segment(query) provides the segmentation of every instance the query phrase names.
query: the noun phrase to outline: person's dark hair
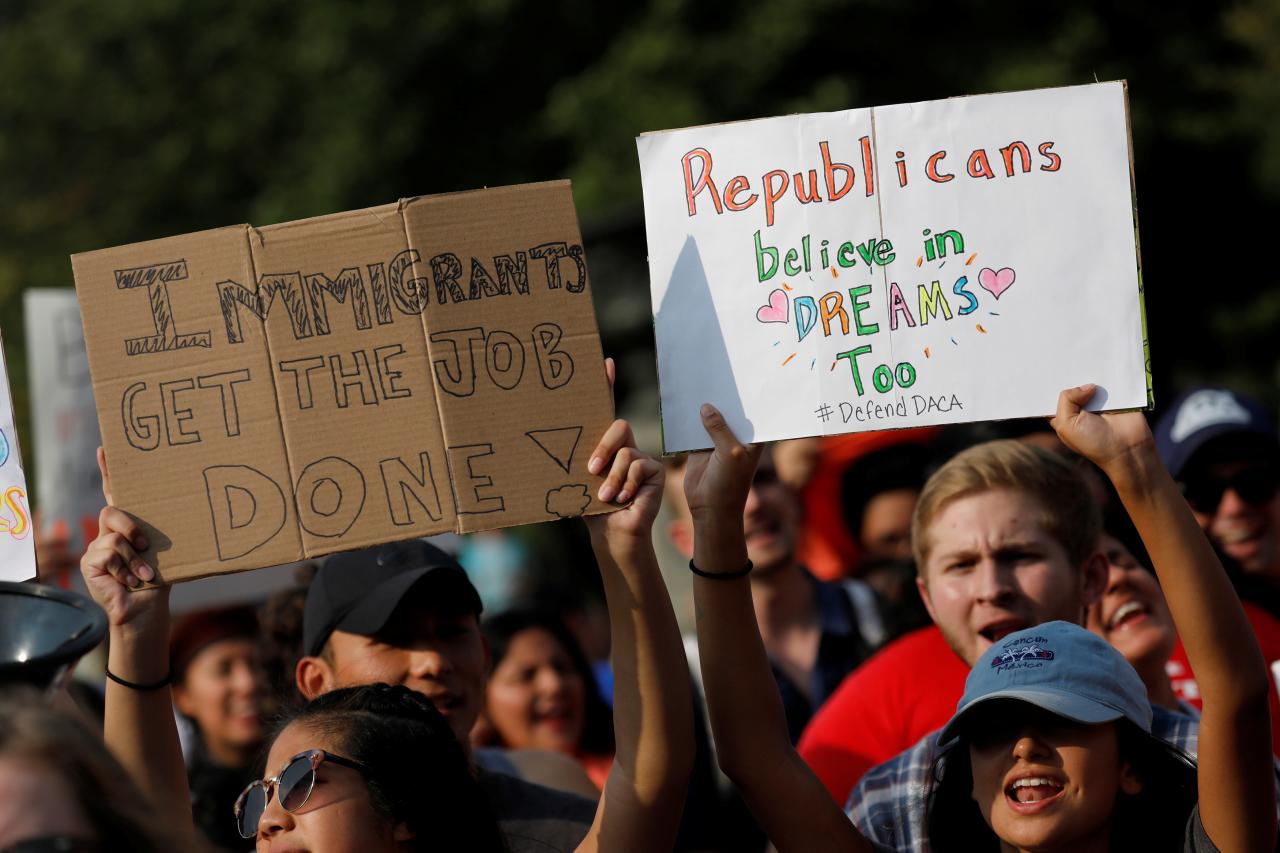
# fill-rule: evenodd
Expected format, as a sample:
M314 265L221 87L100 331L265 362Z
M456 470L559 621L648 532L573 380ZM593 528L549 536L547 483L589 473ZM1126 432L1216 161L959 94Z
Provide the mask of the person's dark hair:
M584 684L584 724L582 738L579 748L584 753L595 755L611 755L615 750L615 742L612 713L601 697L593 672L578 642L561 620L548 613L529 610L515 610L496 615L484 621L481 626L490 648L493 669L497 667L506 656L515 637L526 630L537 629L546 631L561 645Z
M448 853L502 853L506 851L493 810L449 724L426 697L402 685L373 684L334 690L312 700L286 723L301 725L327 740L330 751L364 765L364 777L375 812L393 824L403 823L415 835L412 849Z
M847 531L855 541L859 541L865 509L877 495L890 491L910 489L918 492L924 486L926 469L931 451L922 444L908 442L885 447L868 453L847 466L841 478L841 504Z
M37 691L23 687L6 687L0 694L0 757L29 761L50 767L60 774L74 792L78 804L97 834L101 850L107 853L159 853L177 848L177 838L162 826L149 802L105 746L99 733L91 730L78 718L49 707Z
M1108 482L1107 484L1110 490L1107 501L1103 504L1102 513L1103 532L1120 542L1143 567L1151 571L1152 561L1133 521Z
M215 643L227 640L256 640L259 630L258 616L255 608L247 605L228 606L202 609L185 614L175 620L170 636L169 650L171 679L175 685L183 684L191 664L202 651Z
M264 711L269 716L278 716L287 709L299 707L305 700L298 691L295 673L298 662L303 655L302 644L304 611L308 588L317 570L315 563L306 563L293 573L296 585L272 594L262 605L258 614L261 630L259 644L262 667L267 690L264 699Z
M1194 761L1180 751L1139 729L1129 720L1116 721L1120 757L1131 765L1144 785L1137 795L1120 794L1112 821L1111 850L1182 850L1188 817L1197 801L1196 772ZM1000 851L1000 841L985 821L972 795L973 783L968 742L963 736L952 743L935 759L926 796L925 828L931 848L938 853L957 851Z

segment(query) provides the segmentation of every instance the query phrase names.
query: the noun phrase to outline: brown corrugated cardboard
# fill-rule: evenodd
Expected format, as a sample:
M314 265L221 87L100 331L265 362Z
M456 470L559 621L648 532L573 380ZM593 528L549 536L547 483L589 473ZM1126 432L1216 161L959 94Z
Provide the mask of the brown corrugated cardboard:
M423 303L422 322L428 338L457 501L460 531L473 531L604 510L605 505L591 504L595 491L585 469L590 450L611 420L611 403L593 311L581 239L568 183L550 183L471 194L420 198L404 203L404 216Z
M155 543L147 555L167 582L253 568L437 532L481 530L608 510L593 497L600 480L586 473L587 454L613 417L581 241L567 181L411 199L397 204L261 228L237 226L77 255L72 258L115 503L140 519Z

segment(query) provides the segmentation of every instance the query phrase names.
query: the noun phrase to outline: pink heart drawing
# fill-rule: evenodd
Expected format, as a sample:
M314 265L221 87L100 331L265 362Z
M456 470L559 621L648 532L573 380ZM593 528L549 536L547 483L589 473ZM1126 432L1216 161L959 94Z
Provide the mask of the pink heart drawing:
M983 268L979 274L979 285L998 299L1014 282L1016 277L1015 271L1011 268L1006 267L996 271L989 268Z
M787 323L789 318L789 305L785 292L780 289L776 289L771 292L768 304L759 308L756 313L757 320L762 323Z

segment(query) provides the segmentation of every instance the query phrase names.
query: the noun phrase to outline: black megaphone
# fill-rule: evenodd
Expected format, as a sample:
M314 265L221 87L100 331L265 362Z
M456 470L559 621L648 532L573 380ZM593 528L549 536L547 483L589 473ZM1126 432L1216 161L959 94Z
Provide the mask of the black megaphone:
M106 614L96 603L78 594L28 582L0 582L0 687L15 684L27 684L42 689L56 688L75 663L104 639L108 626Z

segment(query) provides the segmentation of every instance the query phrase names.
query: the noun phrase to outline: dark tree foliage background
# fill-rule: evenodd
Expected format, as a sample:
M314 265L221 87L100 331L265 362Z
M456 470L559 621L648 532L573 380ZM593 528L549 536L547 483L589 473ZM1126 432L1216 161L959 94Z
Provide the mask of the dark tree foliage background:
M1267 261L1280 195L1280 5L1266 0L1160 4L1108 0L1049 5L967 0L943 4L904 0L759 0L618 2L482 0L310 0L303 2L184 0L9 0L0 7L0 320L21 426L29 405L20 301L23 288L71 285L69 253L239 222L263 224L381 203L405 196L568 176L574 180L605 346L621 360L620 408L643 426L644 443L656 450L657 401L635 136L643 131L801 111L825 110L1124 78L1129 81L1144 275L1158 406L1191 380L1224 380L1280 405L1280 295L1275 264ZM1080 245L1074 276L1090 276L1090 248Z

